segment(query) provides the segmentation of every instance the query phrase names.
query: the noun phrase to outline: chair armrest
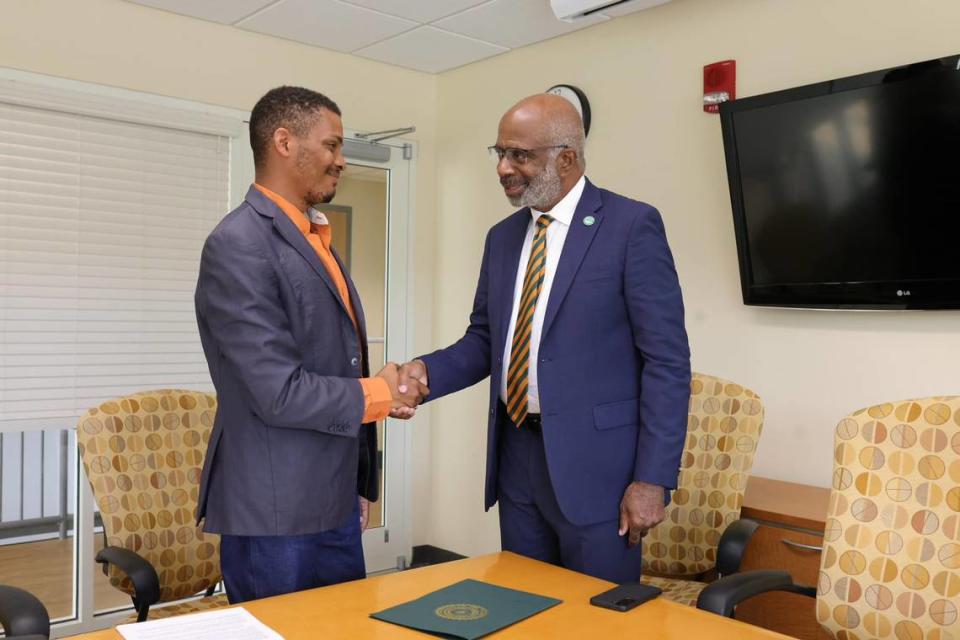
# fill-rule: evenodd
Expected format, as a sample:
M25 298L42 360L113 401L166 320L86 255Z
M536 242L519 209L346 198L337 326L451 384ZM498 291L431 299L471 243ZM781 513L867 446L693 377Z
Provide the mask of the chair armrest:
M122 571L133 583L135 594L133 599L139 611L140 605L152 605L159 601L160 595L159 577L155 569L150 563L133 551L120 547L110 546L102 549L96 556L95 561L104 565L104 570L106 574L108 564L112 564Z
M45 639L49 637L50 625L48 613L42 603L31 594L23 590L9 586L0 586L0 623L8 638L19 636L33 636Z
M747 546L752 536L760 525L753 520L741 518L730 524L723 533L718 544L717 553L717 570L720 575L724 576L737 573Z
M773 591L787 591L811 597L816 597L816 588L794 584L789 573L777 570L755 570L727 576L707 585L701 592L697 601L697 608L715 613L727 617L733 617L733 613L737 605L754 596Z

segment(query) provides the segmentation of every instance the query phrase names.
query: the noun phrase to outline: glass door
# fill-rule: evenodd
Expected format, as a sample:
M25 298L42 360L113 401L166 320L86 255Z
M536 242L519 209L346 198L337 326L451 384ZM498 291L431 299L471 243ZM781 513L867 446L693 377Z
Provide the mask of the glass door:
M402 362L409 356L408 341L407 301L408 228L410 193L410 161L404 159L403 149L386 147L392 152L386 162L364 161L347 156L349 164L341 179L334 202L317 208L326 214L332 227L333 245L343 260L357 288L365 313L369 346L369 369L375 375L388 361ZM368 528L363 538L368 573L395 568L409 561L410 545L408 505L409 499L405 470L411 422L388 419L377 425L381 474L380 499L371 505Z

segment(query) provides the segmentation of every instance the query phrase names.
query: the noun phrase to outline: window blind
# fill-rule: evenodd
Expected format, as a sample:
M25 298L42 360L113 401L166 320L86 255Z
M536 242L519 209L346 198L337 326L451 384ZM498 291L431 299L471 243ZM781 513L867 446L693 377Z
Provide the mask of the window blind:
M231 137L216 133L192 131L67 111L69 103L51 110L0 99L0 430L73 427L81 414L105 399L149 388L172 387L212 389L194 320L192 299L203 240L229 208Z

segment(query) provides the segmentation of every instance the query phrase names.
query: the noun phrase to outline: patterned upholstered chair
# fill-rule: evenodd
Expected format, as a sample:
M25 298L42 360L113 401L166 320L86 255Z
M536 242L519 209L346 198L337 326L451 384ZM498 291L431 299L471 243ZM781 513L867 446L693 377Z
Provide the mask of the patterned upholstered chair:
M805 587L792 584L790 576L780 571L749 571L718 581L703 591L698 607L731 616L739 602L767 590L785 590L803 593L817 598L817 617L824 629L838 639L887 638L902 640L943 640L960 638L960 426L960 396L929 398L877 405L853 413L840 421L835 432L834 469L818 586Z
M226 598L212 593L221 579L218 536L203 533L195 524L201 470L216 410L216 400L212 395L193 391L165 389L139 393L108 401L88 411L78 422L76 442L102 518L106 544L96 557L113 586L131 596L139 621L172 615L225 605ZM150 606L185 599L203 592L207 597L151 610Z
M643 569L641 582L660 587L668 599L693 606L705 584L702 580L715 570L723 575L737 571L747 541L758 526L751 521L739 519L744 492L763 424L764 412L761 400L753 391L729 381L695 372L692 378L687 438L682 458L678 486L667 509L665 521L651 530L643 541Z

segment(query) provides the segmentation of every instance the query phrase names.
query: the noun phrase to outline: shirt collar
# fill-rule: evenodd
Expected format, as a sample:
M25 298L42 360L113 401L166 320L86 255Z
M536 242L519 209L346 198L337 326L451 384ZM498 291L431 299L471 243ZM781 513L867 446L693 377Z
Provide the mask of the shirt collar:
M287 215L304 235L309 234L311 223L318 225L329 225L328 220L324 214L312 207L308 209L305 216L300 210L287 200L278 194L255 182L254 186L258 189Z
M577 182L563 198L552 209L548 214L557 222L559 222L569 227L571 225L574 214L585 187L585 176L581 176ZM531 208L530 212L534 222L545 213Z
M310 225L309 221L299 209L283 197L276 193L257 183L253 185L258 189L269 199L284 212L304 235L308 234L310 230Z

